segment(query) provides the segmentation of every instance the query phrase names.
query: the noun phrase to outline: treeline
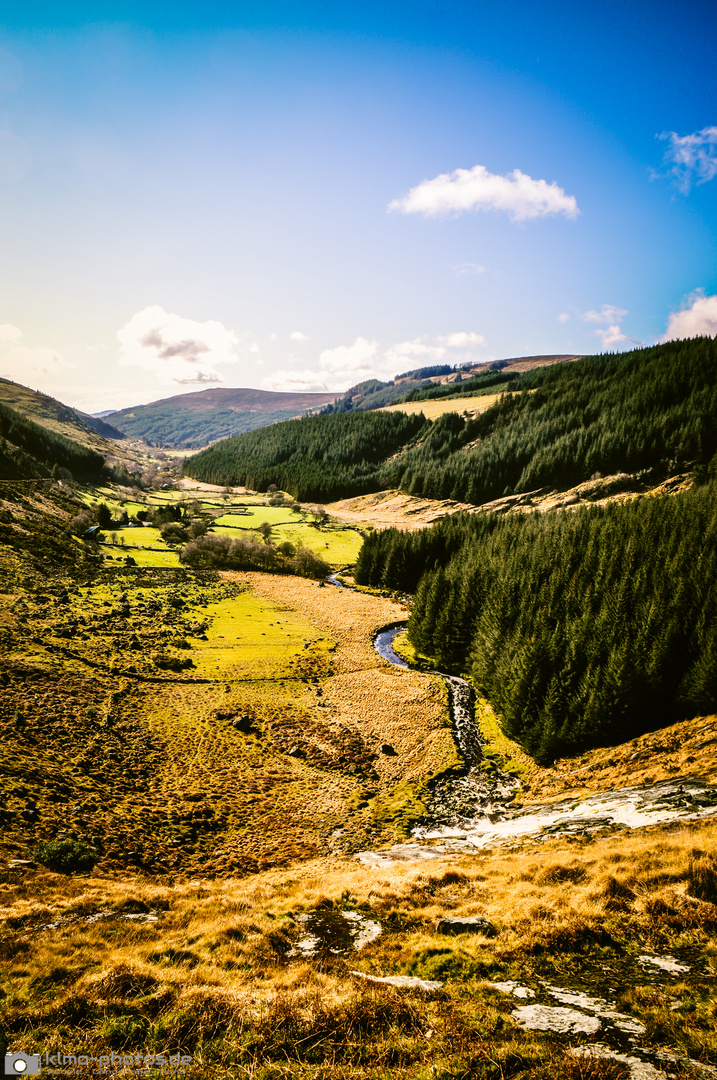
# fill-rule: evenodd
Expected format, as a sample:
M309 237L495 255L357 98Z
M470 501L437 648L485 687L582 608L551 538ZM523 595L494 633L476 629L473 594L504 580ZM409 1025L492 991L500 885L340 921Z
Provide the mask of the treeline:
M304 547L297 548L290 542L286 541L276 546L267 539L263 542L250 538L233 539L224 535L204 535L190 542L180 551L180 561L193 568L212 568L217 569L256 570L274 573L286 573L323 580L332 568L312 550Z
M414 495L479 504L507 495L547 487L565 489L594 475L655 469L664 473L688 466L706 469L717 450L717 341L708 337L670 343L625 354L599 356L534 370L515 377L497 403L473 420L448 412L430 424L421 416L368 412L316 416L290 422L228 440L192 458L185 467L189 475L205 481L223 484L241 483L262 490L272 481L298 498L325 501L394 486ZM479 377L485 381L506 376L494 371Z
M352 387L338 400L323 407L321 411L322 415L376 410L406 400L409 393L414 390L433 385L428 378L404 377L403 381L397 384L393 380L386 382L374 379L367 380Z
M468 672L500 713L505 731L542 763L588 747L623 742L647 730L717 709L717 485L712 484L675 497L654 497L567 512L528 516L456 515L423 532L389 530L368 536L361 549L355 579L361 584L416 592L408 630L411 642L444 670Z
M399 451L427 425L425 418L401 413L372 413L315 416L285 422L272 427L236 436L208 449L189 459L184 466L187 475L220 485L242 485L263 492L272 484L290 493L298 500L331 500L378 489L381 485L386 460Z
M502 384L506 384L520 378L520 374L508 372L500 372L497 364L488 366L486 371L480 374L462 378L450 384L432 384L427 387L414 389L402 399L407 402L476 396L489 392L495 392L494 388Z
M352 387L338 401L327 405L321 410L322 414L375 410L389 405L416 400L429 400L441 397L468 396L485 390L490 387L519 377L515 374L499 374L501 368L505 366L506 361L497 361L486 366L480 374L467 376L451 365L433 365L408 371L386 382L374 379L365 381ZM449 375L457 373L456 381L449 384L434 384L431 378Z
M101 475L105 463L102 455L56 433L43 426L32 421L7 406L0 404L0 474L3 479L19 479L55 476L59 478L96 479Z

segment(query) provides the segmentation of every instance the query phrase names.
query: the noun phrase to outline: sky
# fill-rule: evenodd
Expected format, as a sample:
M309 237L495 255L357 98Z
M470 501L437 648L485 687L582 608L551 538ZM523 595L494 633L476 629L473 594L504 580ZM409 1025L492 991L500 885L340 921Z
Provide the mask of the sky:
M434 363L457 364L544 353L591 354L717 331L717 64L717 4L704 2L469 0L394 2L169 2L0 0L0 374L92 413L214 387L333 391Z

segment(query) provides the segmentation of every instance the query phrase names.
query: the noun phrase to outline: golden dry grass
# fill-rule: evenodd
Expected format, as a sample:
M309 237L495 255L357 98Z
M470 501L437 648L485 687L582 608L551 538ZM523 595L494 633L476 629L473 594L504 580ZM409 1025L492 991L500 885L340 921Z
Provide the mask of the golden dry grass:
M504 392L473 397L465 396L453 398L442 398L430 400L405 402L384 407L377 411L402 412L412 415L422 413L427 419L432 420L448 412L457 412L472 418L484 412L498 401Z
M150 878L68 878L43 872L7 880L0 893L1 957L5 975L4 1022L14 1050L34 1051L62 1044L87 1053L117 1050L193 1053L192 1076L368 1078L445 1076L577 1078L618 1076L606 1063L577 1073L566 1050L587 1040L520 1031L510 1016L516 1001L493 990L490 983L510 978L541 993L541 980L600 996L611 985L614 1005L648 1024L640 1045L669 1049L704 1062L717 1063L716 1003L712 990L717 967L717 906L689 896L691 863L717 852L717 822L706 822L687 829L655 829L570 844L553 839L538 849L444 858L431 864L406 864L371 870L345 859L325 859L243 878L160 885ZM354 956L291 957L291 946L301 932L300 914L333 909L361 911L382 924L383 934ZM349 973L352 968L375 974L409 974L445 983L439 995L362 983ZM495 938L473 933L451 938L436 933L436 920L445 913L486 916L498 930ZM692 973L654 979L636 959L641 953L692 955ZM157 921L143 925L124 916L155 912Z

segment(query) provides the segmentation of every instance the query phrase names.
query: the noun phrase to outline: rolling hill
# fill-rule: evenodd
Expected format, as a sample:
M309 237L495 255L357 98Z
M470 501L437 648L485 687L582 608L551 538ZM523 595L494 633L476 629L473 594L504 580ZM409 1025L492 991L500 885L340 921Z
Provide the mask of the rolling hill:
M147 443L169 448L201 448L220 439L252 430L314 411L334 401L338 395L331 393L283 393L244 388L215 388L164 399L148 404L120 410L105 417L105 421L129 436L142 439Z
M0 378L0 403L55 434L69 439L89 449L103 454L107 449L105 440L109 439L121 441L126 437L123 433L102 420L88 415L66 405L52 397L6 379Z
M0 377L0 435L3 441L0 447L0 480L34 479L47 477L61 469L76 478L98 478L105 465L118 468L120 473L135 470L138 458L125 443L125 435L105 422L74 409L52 397Z

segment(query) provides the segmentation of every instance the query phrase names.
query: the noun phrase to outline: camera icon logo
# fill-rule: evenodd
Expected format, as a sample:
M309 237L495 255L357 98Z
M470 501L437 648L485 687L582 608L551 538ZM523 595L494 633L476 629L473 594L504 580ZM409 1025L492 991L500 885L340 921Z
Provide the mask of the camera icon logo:
M40 1074L40 1055L15 1054L6 1054L4 1059L5 1065L4 1071L6 1076L32 1076Z

